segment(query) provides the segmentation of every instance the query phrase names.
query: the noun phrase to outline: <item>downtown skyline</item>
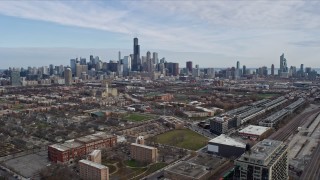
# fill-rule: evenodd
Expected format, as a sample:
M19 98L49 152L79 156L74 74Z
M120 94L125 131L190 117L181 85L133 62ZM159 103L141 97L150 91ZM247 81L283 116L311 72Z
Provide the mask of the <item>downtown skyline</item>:
M320 2L291 1L273 2L262 1L253 3L244 1L238 2L206 1L195 4L191 1L181 2L165 1L161 3L157 1L148 2L110 1L106 3L99 1L57 1L53 2L47 1L0 1L0 23L5 25L0 29L0 33L5 35L0 39L0 69L11 67L41 66L51 64L61 64L66 65L69 59L73 57L87 57L91 54L99 56L105 61L116 60L118 56L117 52L121 51L123 56L132 54L132 46L131 42L133 37L139 37L141 48L141 55L145 54L148 50L159 53L159 58L165 57L167 61L179 62L182 66L186 61L192 61L202 67L232 67L237 60L249 67L269 66L274 63L278 68L279 54L285 53L290 65L298 66L303 62L306 66L319 67L318 61L320 57L318 49L320 45L318 28L320 27L318 7ZM153 11L151 7L158 7Z

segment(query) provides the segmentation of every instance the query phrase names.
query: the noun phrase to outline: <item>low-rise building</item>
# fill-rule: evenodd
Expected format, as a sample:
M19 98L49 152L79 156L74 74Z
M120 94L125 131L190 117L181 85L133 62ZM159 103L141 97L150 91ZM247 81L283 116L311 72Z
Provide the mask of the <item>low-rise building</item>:
M246 144L243 143L229 137L223 134L221 134L221 135L213 139L208 142L208 149L207 149L209 153L214 153L220 156L229 158L232 157L238 157L242 155L245 152Z
M256 126L254 125L250 125L246 127L238 132L238 134L244 138L252 139L253 140L262 140L272 133L272 129L270 127Z
M88 154L94 150L96 149L100 149L109 147L113 147L117 142L117 138L116 136L107 134L103 132L99 132L94 134L75 139L67 141L64 143L55 144L51 145L48 146L48 157L50 161L58 163L68 163L66 162L72 163L76 157L80 157Z

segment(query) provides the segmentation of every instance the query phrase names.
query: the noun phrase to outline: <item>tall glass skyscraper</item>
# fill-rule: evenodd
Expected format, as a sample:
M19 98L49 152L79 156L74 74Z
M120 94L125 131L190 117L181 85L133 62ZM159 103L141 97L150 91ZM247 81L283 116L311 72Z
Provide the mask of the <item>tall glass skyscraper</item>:
M134 40L133 48L133 52L132 67L132 71L140 71L140 65L141 67L140 58L140 45L138 43L138 38L137 38L132 39Z

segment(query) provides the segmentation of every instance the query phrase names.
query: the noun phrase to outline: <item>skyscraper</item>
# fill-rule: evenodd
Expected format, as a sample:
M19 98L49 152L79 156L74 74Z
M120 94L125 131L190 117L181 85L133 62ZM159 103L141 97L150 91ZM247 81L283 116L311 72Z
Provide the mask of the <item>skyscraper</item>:
M304 73L304 64L301 64L300 67L300 72L303 73Z
M243 75L246 75L246 67L247 66L243 65L243 71L242 69L243 73L242 71Z
M133 51L132 67L132 71L140 71L141 66L140 57L140 46L138 44L138 38L134 38Z
M151 54L149 50L146 55L146 70L144 71L151 72L153 71L153 63L151 58Z
M187 61L186 63L186 67L188 71L188 72L192 72L193 66L192 65L192 61Z
M10 81L12 86L21 86L20 74L20 70L16 69L13 69L11 72L10 77Z
M159 63L158 54L157 52L153 52L153 56L152 61L153 59L153 64L158 64Z
M241 62L237 61L237 67L236 65L237 69L240 69L240 63Z
M129 73L131 70L131 57L129 56L124 56L122 63L123 61L123 70L124 74L122 75L126 76L130 74Z
M121 61L121 51L119 51L118 54L118 61Z
M284 55L283 53L280 57L280 72L288 72L287 62L285 58L284 59Z
M70 68L66 68L66 70L64 72L65 81L65 85L69 86L72 85L72 70Z
M271 67L271 75L274 76L274 64L272 64Z
M70 59L70 65L72 72L72 74L76 74L76 59Z

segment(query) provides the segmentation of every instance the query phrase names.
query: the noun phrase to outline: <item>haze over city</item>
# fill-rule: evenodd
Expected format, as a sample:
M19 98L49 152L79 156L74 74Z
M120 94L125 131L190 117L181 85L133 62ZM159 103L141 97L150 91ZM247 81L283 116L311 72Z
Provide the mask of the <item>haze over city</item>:
M302 63L312 67L320 67L317 63L320 58L319 48L320 44L320 35L318 29L320 28L319 13L320 1L260 1L256 2L248 1L201 1L196 3L192 1L57 1L0 1L0 21L1 25L0 34L2 34L0 41L0 69L11 67L43 66L51 63L67 65L72 57L83 57L88 58L90 54L98 55L103 61L116 60L120 50L124 56L132 53L132 37L139 37L141 48L141 54L145 54L148 50L158 52L160 58L165 57L169 61L173 61L183 64L187 61L192 61L203 67L232 67L237 60L249 67L269 66L272 64L279 65L279 56L284 52L290 65L298 66Z

